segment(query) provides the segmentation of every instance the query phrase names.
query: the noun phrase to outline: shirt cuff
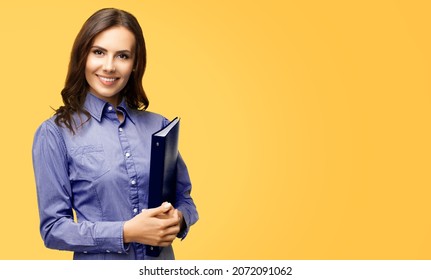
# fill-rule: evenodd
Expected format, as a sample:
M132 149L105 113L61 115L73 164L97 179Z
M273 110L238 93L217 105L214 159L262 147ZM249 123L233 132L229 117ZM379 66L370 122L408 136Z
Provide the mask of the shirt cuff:
M182 214L184 219L185 225L184 229L180 231L177 235L178 238L181 238L182 241L187 235L190 227L190 217L189 213L188 213L186 208L180 206L179 208L178 206L178 210L181 211Z
M123 239L123 232L124 222L98 222L95 227L95 240L97 245L98 251L109 253L116 253L120 254L123 253L127 253L130 247L130 244L124 244Z

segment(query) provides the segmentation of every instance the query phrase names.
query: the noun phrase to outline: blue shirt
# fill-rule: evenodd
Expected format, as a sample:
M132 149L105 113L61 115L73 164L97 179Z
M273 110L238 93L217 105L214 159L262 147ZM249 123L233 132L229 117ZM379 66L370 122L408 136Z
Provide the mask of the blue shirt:
M136 243L123 244L123 223L147 208L148 199L151 134L167 125L168 120L158 114L130 109L124 101L116 108L124 115L123 122L119 121L115 107L89 93L83 105L92 117L72 133L66 128L55 124L54 117L45 121L36 131L33 146L33 164L36 182L40 220L40 232L46 246L53 249L74 251L74 259L155 259L145 255L145 245ZM177 164L177 200L174 206L183 213L187 228L178 234L181 239L186 236L190 226L199 219L196 207L191 196L191 184L186 165L180 155ZM172 246L164 247L158 259L174 259ZM77 124L81 123L79 116L74 115ZM81 116L83 122L87 117Z

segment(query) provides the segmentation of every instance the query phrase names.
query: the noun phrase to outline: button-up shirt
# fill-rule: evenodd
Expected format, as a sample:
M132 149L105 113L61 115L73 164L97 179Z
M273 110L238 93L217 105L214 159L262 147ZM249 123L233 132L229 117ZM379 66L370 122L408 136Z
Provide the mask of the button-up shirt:
M74 251L74 259L155 259L145 254L145 245L136 243L125 244L123 240L123 223L148 208L148 198L151 140L151 135L166 125L169 121L160 115L150 112L130 109L123 101L117 108L88 92L84 106L91 116L87 123L85 115L73 115L77 124L85 122L72 133L69 129L55 124L54 117L45 121L36 131L33 146L33 164L36 182L40 220L40 232L46 246L53 249ZM199 219L196 207L191 196L191 184L187 168L180 154L177 163L177 199L173 206L182 212L187 227L177 237L184 238L187 234L190 226ZM174 259L173 247L169 246L163 248L158 259ZM124 114L121 122L116 113Z

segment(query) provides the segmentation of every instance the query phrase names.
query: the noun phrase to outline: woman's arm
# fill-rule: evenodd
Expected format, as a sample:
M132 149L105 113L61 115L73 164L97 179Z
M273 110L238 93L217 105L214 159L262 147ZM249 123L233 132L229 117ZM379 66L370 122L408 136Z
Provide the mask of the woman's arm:
M123 241L123 221L113 222L89 222L87 221L76 223L73 218L73 194L68 172L68 158L66 146L61 133L51 119L42 124L36 132L33 145L33 165L36 183L40 221L40 232L46 246L53 249L64 250L79 252L92 252L97 253L114 252L119 253L126 252Z
M179 238L184 239L186 236L190 228L190 226L197 222L199 218L196 206L191 196L191 191L192 187L189 175L188 170L185 163L180 154L179 155L177 165L177 187L175 208L179 211L182 218L180 216L182 223L181 230L178 235Z

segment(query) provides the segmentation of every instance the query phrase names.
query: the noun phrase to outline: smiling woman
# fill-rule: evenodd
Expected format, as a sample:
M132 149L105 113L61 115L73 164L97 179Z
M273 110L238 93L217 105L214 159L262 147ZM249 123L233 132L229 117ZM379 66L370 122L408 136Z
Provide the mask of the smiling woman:
M135 41L133 33L124 27L120 26L116 26L104 31L96 37L87 58L85 72L85 76L89 86L89 91L98 97L118 106L119 98L118 94L126 85L132 72L133 67L134 49Z
M156 208L148 209L148 195L151 135L166 125L169 121L161 115L145 111L149 103L142 86L142 80L146 63L146 51L142 31L135 17L129 13L121 10L111 8L97 11L84 24L73 45L67 78L62 94L64 105L57 110L55 116L43 122L36 132L33 145L33 164L36 181L40 221L40 232L47 248L74 251L74 259L174 259L172 243L176 237L185 238L189 229L199 218L191 195L191 184L186 165L179 155L177 163L177 186L176 200L173 204L165 203ZM149 254L145 245L164 247L159 255Z

